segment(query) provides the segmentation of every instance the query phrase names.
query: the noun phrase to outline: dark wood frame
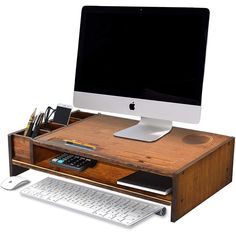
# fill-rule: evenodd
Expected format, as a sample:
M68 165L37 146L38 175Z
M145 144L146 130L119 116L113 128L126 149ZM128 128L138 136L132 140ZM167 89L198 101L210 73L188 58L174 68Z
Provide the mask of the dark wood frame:
M202 132L198 131L186 130L178 128L173 128L173 135L187 137L191 134L201 137L205 136L215 138L215 142L205 144L200 141L196 138L195 142L200 142L200 147L203 151L200 156L198 152L198 148L192 149L196 151L196 156L188 162L184 162L181 166L176 166L174 170L166 168L159 167L157 160L152 161L152 157L148 157L151 164L155 163L158 165L145 165L146 159L139 158L138 162L126 160L120 157L115 160L114 158L104 155L102 151L93 154L83 153L91 158L97 159L99 162L95 168L82 172L78 172L57 167L50 165L48 160L59 153L66 151L66 152L77 153L78 151L74 149L67 149L59 144L55 145L51 143L47 140L50 135L67 132L71 131L71 127L76 127L81 120L87 120L95 116L93 114L76 111L71 114L70 123L68 127L50 122L49 126L52 131L47 130L43 124L40 130L40 135L34 139L23 136L24 129L10 134L9 135L9 156L10 176L17 175L29 169L34 169L89 183L95 185L143 198L171 206L171 221L174 222L190 211L195 207L232 181L234 142L234 137L230 137ZM148 192L117 185L116 180L136 171L137 170L143 170L170 177L172 178L172 193L165 196ZM114 118L109 117L108 119L115 124L129 125L136 122L134 121L118 118ZM183 151L187 155L191 147L191 145ZM162 140L169 140L167 136ZM135 141L133 145L138 145ZM175 141L172 140L173 145ZM155 145L155 143L149 145Z

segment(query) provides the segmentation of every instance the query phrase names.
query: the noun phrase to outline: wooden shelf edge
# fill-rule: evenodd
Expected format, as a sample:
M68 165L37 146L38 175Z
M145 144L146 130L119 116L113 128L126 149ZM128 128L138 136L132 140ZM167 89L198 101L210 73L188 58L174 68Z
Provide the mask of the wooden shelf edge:
M173 174L173 177L176 176L181 173L185 170L194 165L203 159L210 155L216 151L220 148L227 144L230 145L231 142L234 142L235 138L231 136L228 136L226 140L218 145L212 149L208 151L202 155L198 157L198 158L184 166L177 171Z
M122 188L123 187L117 187L103 183L85 178L79 176L75 176L70 174L54 170L40 166L34 164L28 163L21 161L13 159L12 162L12 164L26 168L32 169L36 170L41 171L52 174L67 178L72 179L90 184L100 187L103 187L107 189L114 190L118 192L126 194L137 197L156 202L167 205L171 205L172 201L173 200L166 199L150 196L147 194L145 194Z

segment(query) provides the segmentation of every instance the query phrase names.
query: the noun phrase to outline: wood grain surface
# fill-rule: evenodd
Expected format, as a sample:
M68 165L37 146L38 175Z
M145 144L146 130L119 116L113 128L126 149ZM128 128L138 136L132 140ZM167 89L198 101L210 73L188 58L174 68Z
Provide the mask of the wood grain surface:
M233 158L234 144L234 140L230 140L232 141L222 146L218 149L213 152L205 158L199 161L174 177L173 180L173 196L171 220L175 221L191 210L195 207L218 191L232 181Z
M81 153L94 159L136 169L147 171L168 176L172 176L180 172L184 169L196 162L225 143L230 141L232 138L226 136L186 129L178 128L174 127L171 132L162 138L155 142L150 143L114 137L112 133L138 123L137 121L115 117L102 115L95 115L80 122L76 122L66 127L52 132L36 139L35 144L40 145L57 150L70 152L76 154ZM94 151L87 151L80 148L65 145L64 139L71 139L76 140L93 145L98 148ZM207 137L207 142L194 144L192 139L190 144L186 141L186 137L190 135L201 139L201 137Z

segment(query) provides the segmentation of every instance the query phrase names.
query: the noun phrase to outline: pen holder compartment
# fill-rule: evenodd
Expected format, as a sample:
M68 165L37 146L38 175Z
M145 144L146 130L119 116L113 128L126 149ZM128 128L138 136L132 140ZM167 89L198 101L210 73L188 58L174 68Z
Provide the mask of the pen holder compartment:
M31 162L31 142L34 140L30 137L26 136L24 136L24 131L26 130L21 130L14 133L10 134L9 134L8 138L9 144L9 152L11 152L11 154L12 158L17 160ZM40 129L37 137L42 135L46 133L49 133L44 130Z
M65 125L56 123L51 121L50 122L46 124L44 122L41 126L40 129L46 132L50 132L57 129L64 127L65 127Z
M24 161L29 163L33 163L34 161L32 155L32 144L33 140L43 135L51 132L58 129L65 127L65 125L60 124L56 123L51 120L50 120L48 124L43 123L40 128L39 132L35 138L27 137L29 136L24 136L24 133L25 129L20 130L15 132L8 135L9 149L9 153L12 159L14 159L20 161ZM73 112L72 111L69 123L69 125L73 123L89 117L95 115L91 113L82 112L78 110L77 110Z
M82 112L78 110L73 112L72 112L70 117L68 125L73 124L71 123L77 122L84 119L94 115L93 113ZM64 127L68 126L66 125L65 125L53 122L51 119L47 124L43 123L40 128L43 130L44 130L48 132Z

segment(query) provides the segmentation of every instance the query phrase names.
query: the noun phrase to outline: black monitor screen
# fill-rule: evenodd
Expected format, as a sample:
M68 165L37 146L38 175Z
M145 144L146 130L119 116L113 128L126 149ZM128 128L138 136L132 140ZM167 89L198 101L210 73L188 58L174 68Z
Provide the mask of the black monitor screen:
M142 8L138 7L107 7L85 6L82 11L80 34L77 63L75 86L75 91L135 98L196 105L201 105L201 100L207 35L209 15L209 10L202 8L170 8L146 7Z

